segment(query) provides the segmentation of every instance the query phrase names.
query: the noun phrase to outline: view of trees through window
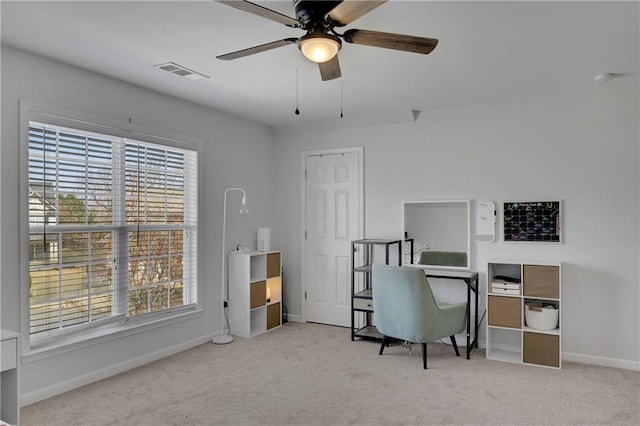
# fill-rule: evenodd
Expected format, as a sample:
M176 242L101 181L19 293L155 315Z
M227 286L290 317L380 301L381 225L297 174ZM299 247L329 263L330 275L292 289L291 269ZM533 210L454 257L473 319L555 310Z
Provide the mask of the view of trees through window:
M195 303L195 255L196 169L195 152L143 142L96 134L31 122L29 129L30 327L31 335L117 317L133 316Z

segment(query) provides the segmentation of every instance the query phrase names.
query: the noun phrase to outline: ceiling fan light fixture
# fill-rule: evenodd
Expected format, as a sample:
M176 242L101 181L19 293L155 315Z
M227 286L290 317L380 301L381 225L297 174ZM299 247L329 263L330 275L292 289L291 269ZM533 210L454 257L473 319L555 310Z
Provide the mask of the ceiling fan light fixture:
M319 63L327 62L333 58L341 48L341 41L338 37L328 34L310 33L300 38L298 45L300 50L306 58L314 62Z

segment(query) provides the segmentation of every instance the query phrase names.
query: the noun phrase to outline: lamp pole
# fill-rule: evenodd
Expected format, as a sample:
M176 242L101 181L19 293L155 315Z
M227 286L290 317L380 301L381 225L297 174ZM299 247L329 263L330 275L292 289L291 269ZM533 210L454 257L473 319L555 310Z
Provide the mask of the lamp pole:
M247 199L245 190L241 188L227 188L224 193L223 210L222 250L221 277L222 296L223 304L223 325L226 321L223 331L223 335L213 338L212 342L216 344L227 344L233 342L233 337L231 333L228 316L229 284L225 274L225 269L227 261L227 255L225 250L226 228L226 214L227 196L230 191L238 191L242 193L242 206L240 210L240 214L244 214L248 213L247 204Z

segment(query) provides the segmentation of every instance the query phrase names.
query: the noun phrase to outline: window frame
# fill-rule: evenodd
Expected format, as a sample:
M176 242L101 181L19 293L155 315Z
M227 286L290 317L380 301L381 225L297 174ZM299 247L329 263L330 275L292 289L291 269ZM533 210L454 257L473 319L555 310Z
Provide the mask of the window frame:
M20 237L20 282L21 290L20 295L22 342L22 353L28 357L30 353L39 359L43 354L53 349L57 353L111 338L115 335L135 333L159 326L201 315L202 311L201 265L202 251L202 228L199 223L202 206L202 144L200 140L147 128L129 123L101 118L69 110L21 100L20 105ZM85 132L103 134L120 138L155 144L167 147L194 151L196 156L197 176L195 176L196 190L196 240L195 244L196 258L194 288L191 292L195 295L196 303L168 308L158 311L132 316L123 314L107 319L99 324L88 323L75 326L70 330L57 330L45 337L32 337L30 333L30 307L29 284L30 256L29 183L29 122L37 122L74 129ZM126 224L119 229L129 228ZM172 224L165 224L169 229Z

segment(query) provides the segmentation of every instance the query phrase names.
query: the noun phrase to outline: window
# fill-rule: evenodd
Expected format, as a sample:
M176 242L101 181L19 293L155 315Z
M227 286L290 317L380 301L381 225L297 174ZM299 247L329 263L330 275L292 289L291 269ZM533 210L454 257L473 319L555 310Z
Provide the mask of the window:
M29 326L31 337L38 338L104 324L111 321L194 305L197 301L196 269L197 207L197 154L195 150L30 121L28 129L29 235Z

